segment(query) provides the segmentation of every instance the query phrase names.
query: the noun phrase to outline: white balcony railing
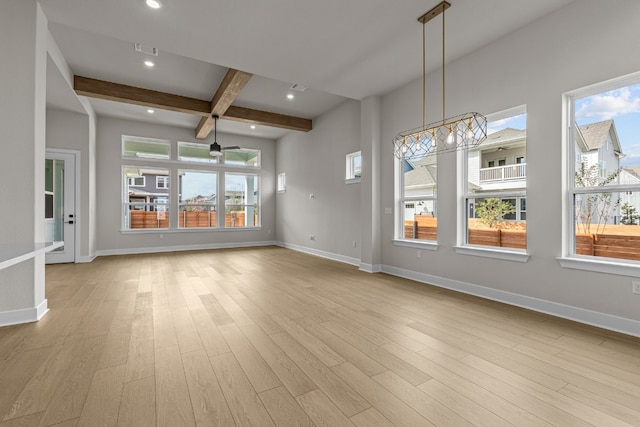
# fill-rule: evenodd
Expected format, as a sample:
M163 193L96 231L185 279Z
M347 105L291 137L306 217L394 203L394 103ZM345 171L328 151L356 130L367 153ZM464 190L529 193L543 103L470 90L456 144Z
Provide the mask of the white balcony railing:
M496 167L480 169L480 182L495 182L522 179L526 178L526 163L521 164L516 164Z

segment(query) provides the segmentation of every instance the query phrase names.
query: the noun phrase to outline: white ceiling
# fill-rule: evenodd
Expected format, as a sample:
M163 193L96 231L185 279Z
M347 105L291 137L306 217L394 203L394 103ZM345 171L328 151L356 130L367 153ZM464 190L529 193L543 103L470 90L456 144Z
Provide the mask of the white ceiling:
M163 7L158 10L149 9L143 0L44 0L41 5L49 21L50 30L74 74L198 98L210 100L229 66L255 75L236 100L236 105L310 118L319 116L348 98L358 99L386 93L421 76L421 24L415 19L437 4L440 0L231 0L162 0ZM448 63L477 49L568 4L573 0L451 0L452 6L446 13L446 54ZM195 128L199 118L178 113L157 111L153 116L146 113L146 108L108 101L90 100L98 114L137 119ZM273 128L249 130L247 124L221 120L219 131L277 138L289 131ZM143 67L144 55L133 51L134 41L160 50L154 69ZM440 49L442 23L437 19L427 24L427 48ZM48 92L48 104L61 109L69 101L63 91L52 88ZM309 89L291 101L285 98L292 83L307 85ZM440 53L426 57L429 71L440 66ZM50 73L49 86L62 82Z

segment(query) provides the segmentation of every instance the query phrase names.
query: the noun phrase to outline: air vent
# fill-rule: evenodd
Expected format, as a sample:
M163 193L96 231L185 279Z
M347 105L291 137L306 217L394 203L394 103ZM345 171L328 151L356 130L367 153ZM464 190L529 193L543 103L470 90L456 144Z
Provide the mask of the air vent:
M292 90L300 92L304 92L307 88L307 86L295 83L296 84L291 85L290 88Z
M158 49L153 47L144 46L139 43L135 43L134 45L135 51L142 53L151 55L156 56L158 56Z

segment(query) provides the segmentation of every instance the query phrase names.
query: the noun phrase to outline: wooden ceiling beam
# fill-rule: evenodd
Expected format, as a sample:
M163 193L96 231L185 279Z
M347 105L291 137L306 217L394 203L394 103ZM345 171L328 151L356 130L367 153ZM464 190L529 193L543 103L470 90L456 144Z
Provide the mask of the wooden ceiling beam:
M211 113L211 104L207 101L146 89L105 81L79 76L74 76L74 89L77 94L90 97L162 109L208 117Z
M229 107L235 100L241 91L250 80L253 74L234 69L229 69L223 79L211 101L211 110L210 115L206 117L202 117L195 131L195 137L198 139L206 139L212 130L215 124L212 116L215 115L222 117Z
M196 115L205 118L211 118L212 114L216 112L209 101L192 98L131 86L79 76L74 76L74 90L78 95L173 111ZM219 115L224 119L260 125L306 132L312 130L312 120L298 117L229 105L224 113Z
M260 125L270 126L287 129L306 132L312 130L312 120L298 117L269 112L231 105L226 112L221 118L231 120Z

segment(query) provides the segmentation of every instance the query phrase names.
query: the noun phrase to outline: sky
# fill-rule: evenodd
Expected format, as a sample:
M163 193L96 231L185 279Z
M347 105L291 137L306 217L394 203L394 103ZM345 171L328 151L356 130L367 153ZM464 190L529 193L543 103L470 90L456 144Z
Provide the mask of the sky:
M613 119L625 157L621 161L621 166L636 166L640 164L640 84L637 84L575 100L575 120L578 125L582 125L606 120Z

